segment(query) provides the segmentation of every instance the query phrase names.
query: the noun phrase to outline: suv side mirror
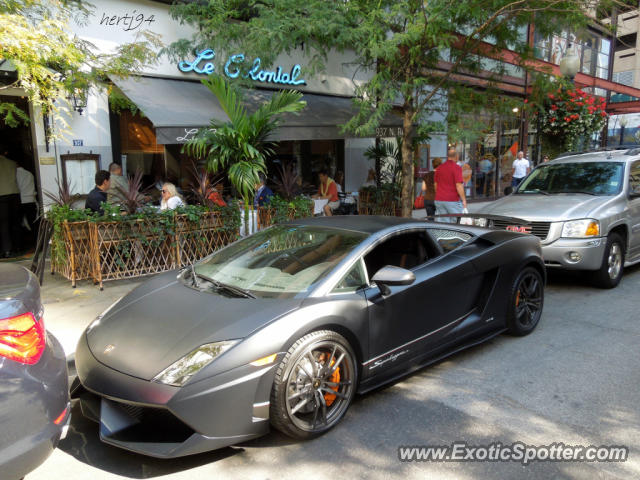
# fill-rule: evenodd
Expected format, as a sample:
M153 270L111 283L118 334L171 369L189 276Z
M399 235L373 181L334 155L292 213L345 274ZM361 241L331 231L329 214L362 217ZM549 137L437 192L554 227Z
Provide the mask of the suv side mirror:
M372 278L371 280L378 285L383 295L388 295L391 293L388 287L390 285L411 285L415 280L415 274L409 270L403 268L390 265L387 265L379 270Z

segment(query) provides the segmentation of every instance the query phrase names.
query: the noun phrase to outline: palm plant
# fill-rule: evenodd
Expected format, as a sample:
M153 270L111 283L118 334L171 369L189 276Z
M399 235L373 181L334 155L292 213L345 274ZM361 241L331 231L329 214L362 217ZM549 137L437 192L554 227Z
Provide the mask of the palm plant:
M285 113L297 113L307 105L301 100L302 94L295 91L281 91L273 95L270 100L263 104L253 113L249 114L243 102L241 93L230 84L221 76L212 76L201 81L216 97L229 118L229 122L223 123L215 119L211 119L209 127L201 129L196 136L185 145L186 152L197 157L205 159L208 171L217 172L228 168L228 178L244 201L246 211L261 173L266 173L265 158L273 153L274 142L269 141L269 137L278 127L281 121L278 117ZM246 212L245 220L249 217Z
M189 167L189 171L194 180L190 184L191 192L198 203L204 206L210 207L214 205L214 202L210 199L216 190L215 186L223 179L219 178L215 181L214 181L208 171L204 169L199 169L194 161L192 161Z
M402 179L402 137L398 137L395 142L389 141L382 141L377 145L369 147L364 153L366 157L373 160L377 159L384 160L390 159L390 161L386 162L380 171L377 180L378 185L388 183L398 185L401 191Z
M285 199L290 200L300 193L300 187L299 183L300 177L296 171L296 167L292 162L287 164L281 164L277 166L279 177L274 180L277 190Z
M145 195L141 190L143 173L141 170L137 170L133 176L128 179L127 188L125 189L118 187L117 188L118 193L117 198L119 202L125 209L128 214L134 214L138 209L142 207L145 201Z
M79 195L71 193L73 189L73 185L70 185L66 178L61 179L59 176L56 180L57 189L57 193L55 193L45 190L43 192L46 197L53 201L54 204L62 207L67 206L71 207L74 202L79 199Z

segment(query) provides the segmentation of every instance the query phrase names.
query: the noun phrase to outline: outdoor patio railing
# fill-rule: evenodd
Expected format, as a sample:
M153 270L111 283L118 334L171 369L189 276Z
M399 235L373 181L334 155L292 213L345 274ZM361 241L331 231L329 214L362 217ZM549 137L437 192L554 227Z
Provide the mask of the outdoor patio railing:
M104 281L118 279L132 278L170 270L188 265L237 239L238 231L225 225L222 218L213 211L202 216L198 223L189 222L185 215L175 215L175 228L171 229L162 228L156 224L160 219L141 219L133 221L94 222L90 221L72 222L64 221L63 228L64 248L66 255L52 258L52 273L59 273L72 282L72 286L76 286L77 280L92 279L102 290Z

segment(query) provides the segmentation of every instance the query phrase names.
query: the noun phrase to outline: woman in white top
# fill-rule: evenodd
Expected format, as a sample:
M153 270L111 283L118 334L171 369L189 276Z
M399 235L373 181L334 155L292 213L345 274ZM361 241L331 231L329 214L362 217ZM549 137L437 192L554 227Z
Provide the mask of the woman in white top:
M181 197L177 192L175 185L168 182L163 184L161 192L162 196L160 210L174 209L180 206L184 206L185 204Z

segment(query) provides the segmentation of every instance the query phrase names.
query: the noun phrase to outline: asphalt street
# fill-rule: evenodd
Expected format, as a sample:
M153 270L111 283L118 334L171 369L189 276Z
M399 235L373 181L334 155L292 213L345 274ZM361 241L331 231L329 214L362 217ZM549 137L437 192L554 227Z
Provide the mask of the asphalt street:
M640 289L640 267L629 268L617 290L599 290L590 286L581 275L553 274L548 285L543 317L536 331L524 338L501 336L420 371L389 386L357 398L340 425L320 438L305 442L292 440L276 432L241 445L183 459L159 460L130 453L100 443L97 425L83 418L77 405L73 409L70 429L56 451L42 466L27 476L27 480L144 479L207 479L230 478L253 479L347 478L516 479L621 479L640 478L640 348L640 326L637 293ZM518 462L399 462L398 446L440 446L459 441L471 446L508 445L518 441L530 445L622 445L630 448L628 461L614 463L536 462L525 466ZM103 293L86 283L73 290L66 284L44 289L43 295L49 318L47 325L71 353L78 335L95 315L123 293L137 285L138 281L107 284Z

